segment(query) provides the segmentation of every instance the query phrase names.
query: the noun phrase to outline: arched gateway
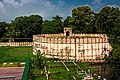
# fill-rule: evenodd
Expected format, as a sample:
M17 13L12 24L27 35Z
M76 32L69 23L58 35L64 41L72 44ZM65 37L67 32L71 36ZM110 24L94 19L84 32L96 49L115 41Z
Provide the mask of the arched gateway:
M54 58L58 58L62 60L68 60L85 61L98 61L103 60L107 55L108 57L109 53L112 49L111 45L109 44L107 35L105 34L76 34L72 33L72 29L67 27L64 28L64 33L62 34L43 34L33 35L33 54L37 54L36 53L39 49L40 51L45 53L44 57Z

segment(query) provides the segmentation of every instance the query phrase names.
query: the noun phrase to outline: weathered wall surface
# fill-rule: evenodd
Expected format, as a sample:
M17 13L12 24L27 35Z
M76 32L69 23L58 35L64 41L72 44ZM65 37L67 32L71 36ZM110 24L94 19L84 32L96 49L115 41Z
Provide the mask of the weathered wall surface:
M33 42L0 42L0 46L32 46Z
M111 45L108 42L108 37L104 34L70 34L72 35L67 37L65 36L64 35L64 34L44 34L40 35L34 35L33 38L33 51L34 55L39 49L41 52L45 52L45 56L48 57L54 58L53 57L61 59L80 60L78 61L89 60L87 61L91 60L94 60L103 59L104 57L109 55L109 53L112 49Z

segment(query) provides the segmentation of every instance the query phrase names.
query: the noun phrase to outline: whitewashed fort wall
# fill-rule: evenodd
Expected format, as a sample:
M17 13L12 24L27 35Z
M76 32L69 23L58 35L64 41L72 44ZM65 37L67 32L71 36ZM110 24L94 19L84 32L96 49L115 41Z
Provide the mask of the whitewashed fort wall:
M65 36L65 34L40 34L38 35L34 35L33 38L33 52L35 55L37 51L40 50L40 51L45 53L44 57L54 58L58 58L64 60L71 60L86 61L86 60L88 61L101 60L105 58L105 56L108 56L110 51L112 50L112 48L108 41L108 38L106 34L70 34L70 36Z

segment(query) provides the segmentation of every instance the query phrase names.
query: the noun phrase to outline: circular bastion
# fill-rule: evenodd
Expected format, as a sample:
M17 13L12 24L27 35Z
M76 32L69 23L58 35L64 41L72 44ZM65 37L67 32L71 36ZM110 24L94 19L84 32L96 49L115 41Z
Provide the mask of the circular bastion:
M111 45L109 44L107 35L105 34L76 34L72 33L72 29L67 27L64 28L64 33L58 34L43 34L33 35L33 54L36 54L38 50L39 51L42 51L40 52L45 53L44 56L50 58L57 58L62 60L66 60L81 61L98 61L102 60L106 57L110 55L109 54L112 49Z

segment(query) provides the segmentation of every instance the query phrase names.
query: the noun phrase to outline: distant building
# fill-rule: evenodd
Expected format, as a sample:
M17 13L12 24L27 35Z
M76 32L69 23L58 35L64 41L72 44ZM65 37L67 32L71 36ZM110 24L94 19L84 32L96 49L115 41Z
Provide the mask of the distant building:
M108 57L109 53L112 49L111 45L109 44L107 35L105 34L76 34L72 33L72 29L67 27L64 28L64 33L60 34L43 34L33 35L33 54L37 54L36 53L39 49L40 51L45 53L44 57L54 58L58 58L62 60L71 60L75 61L73 60L80 61L98 61L103 60L107 55Z

